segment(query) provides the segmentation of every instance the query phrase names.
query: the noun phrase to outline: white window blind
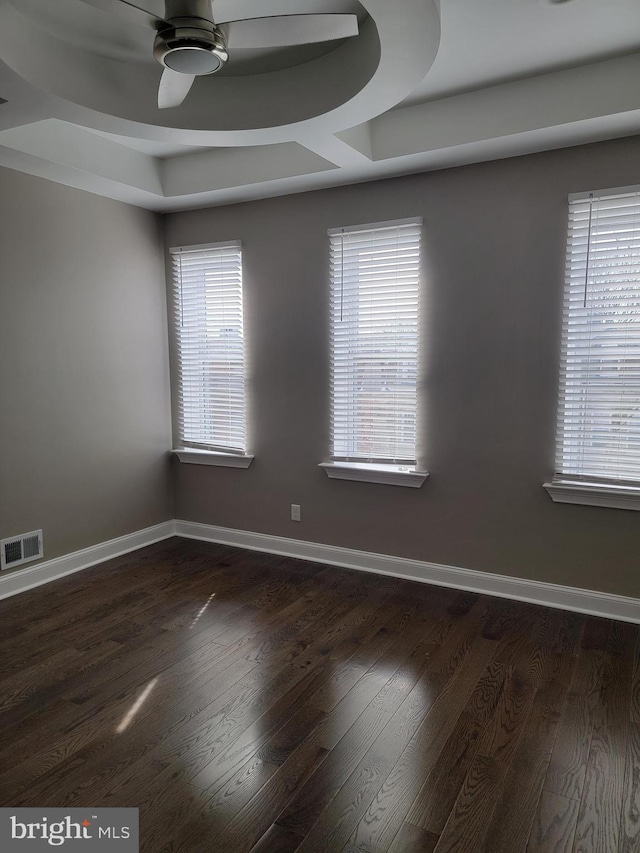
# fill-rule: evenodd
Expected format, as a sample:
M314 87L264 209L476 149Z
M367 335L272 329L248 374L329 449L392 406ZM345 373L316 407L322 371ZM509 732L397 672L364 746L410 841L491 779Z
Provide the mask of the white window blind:
M234 242L225 244L171 249L173 274L179 360L179 411L181 444L186 447L241 453L246 452L245 425L245 370L243 328L241 243Z
M332 361L332 423L333 443L332 458L337 461L352 461L397 464L416 464L416 392L418 361L418 326L421 220L413 219L392 223L330 230Z
M638 484L640 480L640 192L636 190L570 197L568 248L563 330L556 479L608 484Z

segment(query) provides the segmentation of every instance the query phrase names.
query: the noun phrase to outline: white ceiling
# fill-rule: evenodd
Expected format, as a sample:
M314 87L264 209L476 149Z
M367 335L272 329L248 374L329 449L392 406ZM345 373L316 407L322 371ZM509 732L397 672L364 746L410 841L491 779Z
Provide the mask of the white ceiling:
M264 15L327 12L356 12L361 35L341 42L266 51L236 51L223 74L199 79L182 107L158 112L154 98L161 70L150 54L154 32L119 0L0 0L0 164L159 211L258 198L640 133L640 0L393 0L214 0L216 21ZM165 12L162 0L136 0L157 15Z
M413 103L473 90L520 78L527 77L640 50L640 2L636 0L569 0L559 3L545 0L441 0L442 39L437 57L429 73L404 104Z

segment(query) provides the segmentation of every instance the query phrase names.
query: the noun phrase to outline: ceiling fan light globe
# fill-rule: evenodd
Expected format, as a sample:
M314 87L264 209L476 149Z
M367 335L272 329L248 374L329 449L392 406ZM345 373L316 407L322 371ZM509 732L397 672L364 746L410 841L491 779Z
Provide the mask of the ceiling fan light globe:
M195 76L202 76L212 74L220 70L228 60L226 44L221 32L213 24L201 27L173 27L160 30L156 35L153 52L156 60L165 67L175 72Z
M164 55L163 64L167 67L177 72L197 76L201 76L214 73L220 69L224 63L220 56L216 53L201 47L190 47L179 47L169 51Z

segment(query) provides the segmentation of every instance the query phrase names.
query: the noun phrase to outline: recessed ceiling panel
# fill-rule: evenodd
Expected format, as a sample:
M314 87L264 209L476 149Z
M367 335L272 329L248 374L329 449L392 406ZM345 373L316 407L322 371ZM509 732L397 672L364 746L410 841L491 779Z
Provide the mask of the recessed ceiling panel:
M548 0L442 0L441 9L443 36L438 56L428 74L403 105L413 104L479 89L496 84L578 65L635 51L640 48L640 0L572 0L556 4Z

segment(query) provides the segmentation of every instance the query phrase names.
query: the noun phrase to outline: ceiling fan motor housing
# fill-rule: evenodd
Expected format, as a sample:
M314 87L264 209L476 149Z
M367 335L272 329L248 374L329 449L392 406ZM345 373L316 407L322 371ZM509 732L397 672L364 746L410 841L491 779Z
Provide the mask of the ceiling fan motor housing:
M159 29L154 42L154 57L160 64L177 72L197 76L212 74L221 69L228 60L228 53L222 32L211 22L198 18L185 18L170 21L171 26Z

